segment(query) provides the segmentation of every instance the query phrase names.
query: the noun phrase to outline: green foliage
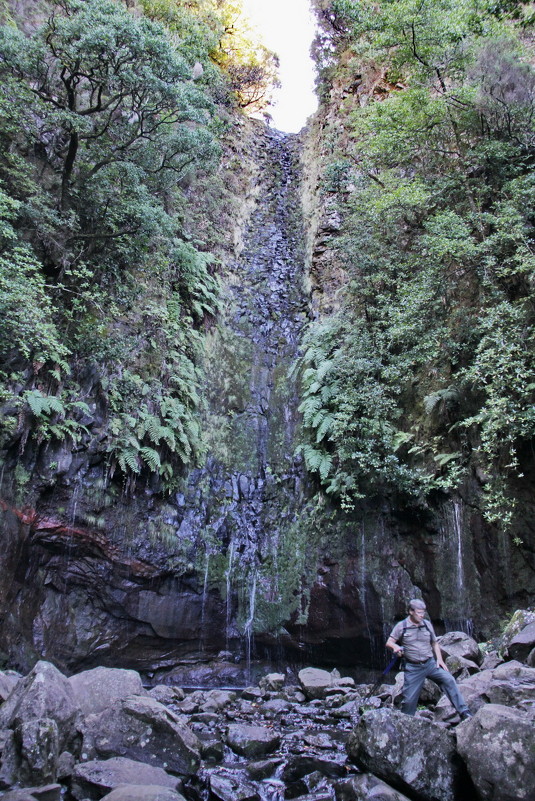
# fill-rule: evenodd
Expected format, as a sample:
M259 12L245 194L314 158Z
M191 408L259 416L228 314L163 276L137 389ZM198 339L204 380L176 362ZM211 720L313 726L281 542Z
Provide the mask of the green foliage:
M218 149L212 117L220 78L209 54L221 35L220 17L208 1L202 9L178 2L166 18L165 3L152 4L151 16L169 24L168 29L112 0L47 0L46 23L29 35L8 24L0 29L0 139L5 157L0 165L0 396L5 403L3 447L18 445L19 450L51 439L72 441L108 456L111 472L121 473L133 491L136 477L156 475L159 489L172 486L185 467L202 459L203 447L199 419L203 332L209 319L218 312L219 285L213 257L186 226L187 194L199 176L209 187L208 176L216 164ZM195 61L204 64L204 75L195 76ZM91 399L91 413L84 413L81 404Z
M375 81L378 73L391 90L343 117L343 136L324 169L324 187L337 201L345 221L343 232L331 243L349 274L338 315L310 329L303 344L302 409L307 439L302 448L305 460L327 490L346 504L363 495L400 491L417 498L456 488L471 467L490 477L483 487L487 520L506 526L514 523L515 505L511 483L522 478L526 447L534 438L533 406L535 386L533 348L535 198L531 165L535 77L526 40L516 32L525 24L518 4L506 7L476 0L363 2L337 1L322 5L324 55L318 54L326 79L334 70L332 54L351 53L366 81L366 63Z
M88 428L76 418L89 412L89 407L82 401L67 400L61 397L52 395L44 395L39 389L25 391L22 396L22 400L27 406L22 408L23 413L30 412L36 422L32 427L32 436L39 442L55 439L60 441L67 440L77 443L81 441L83 435L88 433ZM26 426L22 439L22 448L25 444L29 430Z
M15 225L21 204L9 196L0 187L0 356L6 370L9 363L15 366L20 363L21 357L36 364L46 364L48 368L69 372L66 361L69 351L61 341L59 333L54 323L52 305L46 291L45 281L38 263L28 248L17 243Z

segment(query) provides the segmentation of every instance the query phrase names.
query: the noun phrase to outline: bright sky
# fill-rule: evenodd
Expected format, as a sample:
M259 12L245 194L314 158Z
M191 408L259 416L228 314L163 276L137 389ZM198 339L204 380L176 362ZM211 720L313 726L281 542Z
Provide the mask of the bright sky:
M313 92L314 81L314 68L309 53L310 46L315 34L314 23L308 0L243 0L243 8L261 35L262 42L270 49L277 53L280 59L280 78L282 86L274 95L275 105L267 109L273 118L273 127L285 132L298 132L304 125L308 116L317 109L317 100Z

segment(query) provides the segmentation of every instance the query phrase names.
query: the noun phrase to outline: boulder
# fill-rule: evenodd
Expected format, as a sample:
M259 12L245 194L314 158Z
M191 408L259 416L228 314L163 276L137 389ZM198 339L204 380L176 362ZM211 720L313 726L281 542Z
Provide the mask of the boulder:
M201 705L201 709L206 712L215 712L219 711L234 701L236 697L236 692L214 689L207 693L206 694L204 701Z
M403 793L428 801L454 801L459 797L458 790L465 779L456 753L453 735L431 722L419 717L411 717L395 710L381 709L367 712L363 715L347 741L347 751L350 758L360 768L374 774Z
M184 775L194 773L198 769L200 760L200 743L194 733L170 710L149 696L134 696L124 700L118 707L108 708L95 715L88 715L83 722L81 728L83 739L82 751L85 758L93 759L97 757L104 758L119 756L156 766Z
M62 790L61 785L55 783L37 787L29 787L13 790L7 793L2 796L2 801L61 801L62 797Z
M20 772L20 754L15 742L15 733L11 730L0 731L0 789L9 788L16 784L18 776Z
M508 656L512 659L524 662L527 660L530 653L535 647L535 622L532 622L523 628L510 642L507 650Z
M524 628L533 623L535 623L535 610L527 609L528 610L521 609L515 611L511 617L499 640L499 650L506 653L510 643Z
M372 774L362 774L348 778L346 781L338 782L335 786L335 793L336 801L409 801L408 797L402 794Z
M57 779L62 780L69 779L73 772L76 761L73 755L69 751L65 751L61 753L60 752L57 763Z
M18 779L23 785L43 785L55 781L57 777L57 764L59 756L59 736L58 727L55 721L51 719L43 718L44 719L23 721L16 729L15 737L20 746L20 769Z
M234 752L241 755L254 758L263 756L276 750L280 743L280 736L270 729L259 726L239 724L233 724L229 726L226 738L227 743Z
M255 786L251 783L236 773L234 774L229 773L225 775L214 774L209 777L209 782L211 797L214 797L220 801L260 801L260 797Z
M303 738L306 745L323 750L331 750L335 745L334 741L330 735L325 732L321 732L314 734L308 734Z
M513 706L518 705L525 701L532 701L535 697L535 669L516 661L504 662L492 671L492 681L487 692L489 701L494 704L503 704L507 706Z
M71 792L75 799L93 801L99 801L105 794L122 785L151 786L155 785L169 788L174 790L178 789L178 779L167 774L163 769L125 758L119 757L102 761L96 760L78 764L73 772L71 788Z
M219 719L219 715L213 712L202 712L191 715L190 720L191 723L201 723L207 726L217 723Z
M121 785L105 795L102 801L185 801L184 796L172 789L156 785L146 785L142 786L136 785Z
M451 674L458 679L463 678L467 678L475 673L479 672L479 666L473 661L457 655L453 655L446 657L445 662Z
M130 696L137 695L148 695L147 691L143 687L139 673L133 670L98 667L72 676L68 680L72 689L76 703L83 715L94 714L115 707L117 703Z
M259 684L260 688L266 691L280 691L283 687L285 683L285 675L281 673L271 673L261 678Z
M466 633L459 631L452 631L441 636L437 639L444 657L460 657L469 660L477 665L481 664L483 656L476 641Z
M205 739L201 740L201 755L203 759L211 763L221 762L224 757L224 745L222 741L216 738L211 739Z
M349 720L357 715L359 711L359 705L358 701L348 701L332 711L332 717L339 719L349 719ZM371 707L373 704L369 703L374 700L371 698L366 703L367 707ZM379 702L378 707L380 704L380 699L375 699Z
M282 772L281 778L287 783L293 783L312 773L317 773L330 778L339 778L346 775L346 769L344 765L333 760L311 754L300 754L291 757L287 762Z
M517 661L509 661L501 664L493 670L485 670L473 675L466 679L459 682L459 688L468 706L473 713L486 703L504 704L510 706L521 706L535 697L535 670ZM435 708L435 714L439 720L443 720L452 714L453 708L447 698L442 697Z
M262 780L268 778L273 775L282 762L282 758L273 758L269 759L263 760L248 763L246 766L246 770L251 779L256 780Z
M307 699L323 699L327 696L327 691L331 689L336 681L328 671L310 667L301 670L298 675L299 681Z
M292 704L285 700L281 698L275 698L270 700L263 703L261 707L262 711L275 715L287 712L292 708Z
M266 697L266 692L258 687L246 687L241 693L241 699L248 700L258 702L262 700Z
M481 663L479 667L482 670L492 670L504 662L504 660L497 651L490 651L485 654Z
M58 733L58 748L63 751L68 746L75 733L75 722L78 712L73 691L68 679L53 665L45 661L39 661L27 676L18 682L0 709L0 729L15 729L32 721L51 720L56 722Z
M22 678L16 674L12 672L4 672L0 671L0 703L3 703L8 697L12 690L20 680Z
M185 697L184 691L178 687L160 684L150 689L148 693L151 697L160 702L167 705L175 703L179 701L183 701Z
M498 704L487 704L479 709L475 716L457 728L457 745L459 752L465 761L481 801L535 801L535 769L534 722L517 710Z

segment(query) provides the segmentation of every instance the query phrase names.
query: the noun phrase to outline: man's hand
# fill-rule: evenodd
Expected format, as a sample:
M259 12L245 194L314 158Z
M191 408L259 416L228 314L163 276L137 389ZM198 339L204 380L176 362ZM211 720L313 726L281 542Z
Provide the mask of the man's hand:
M440 647L436 640L432 645L433 650L436 660L437 666L443 669L448 672L449 671L443 659Z
M389 637L386 643L386 647L393 651L396 656L403 656L403 648L397 644L397 642L391 637Z

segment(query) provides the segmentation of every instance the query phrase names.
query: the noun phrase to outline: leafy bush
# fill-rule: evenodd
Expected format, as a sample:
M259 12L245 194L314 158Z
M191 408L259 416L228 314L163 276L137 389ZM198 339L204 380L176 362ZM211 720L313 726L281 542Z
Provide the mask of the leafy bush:
M217 164L218 146L214 135L212 87L220 79L215 66L198 81L194 80L195 59L208 57L199 35L214 23L208 12L204 18L183 6L180 29L182 48L173 16L173 34L159 23L134 13L113 0L47 0L49 14L43 26L29 35L11 24L0 28L0 139L6 156L0 165L4 191L0 192L0 322L1 396L6 403L4 447L54 439L74 442L108 458L111 472L122 473L132 491L137 476L155 474L168 487L186 466L203 458L199 413L203 329L217 311L219 288L213 256L196 248L184 222L185 192L198 175L207 175ZM99 408L83 421L82 408L89 399Z
M324 167L325 187L337 200L345 222L342 232L330 242L349 275L336 316L312 326L304 339L301 381L306 442L301 446L309 468L317 472L322 485L346 504L363 495L398 491L423 499L435 490L455 490L471 468L488 477L483 488L486 518L505 527L514 523L515 501L511 482L523 477L522 453L535 436L533 334L534 285L533 236L535 217L532 168L534 77L519 4L502 7L470 0L366 2L333 1L322 7L324 50L319 56L326 80L334 68L329 52L342 56L348 82L355 62L366 80L366 70L390 90L375 94L365 108L343 111L340 143Z

